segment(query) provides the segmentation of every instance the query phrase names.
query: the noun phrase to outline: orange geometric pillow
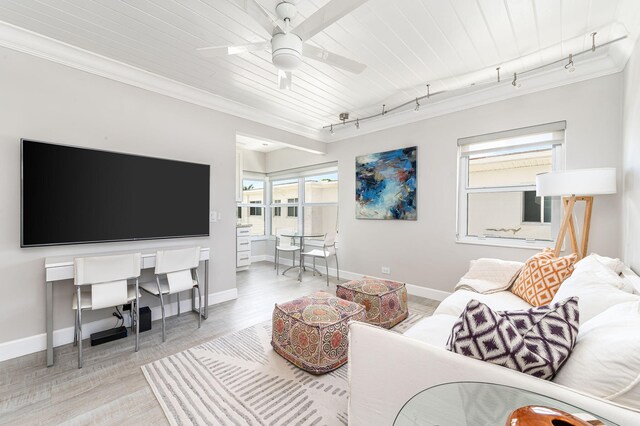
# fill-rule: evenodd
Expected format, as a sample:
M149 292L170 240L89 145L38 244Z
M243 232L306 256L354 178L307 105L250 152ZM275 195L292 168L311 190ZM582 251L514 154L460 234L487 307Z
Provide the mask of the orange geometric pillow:
M512 292L533 306L541 306L549 304L563 281L571 275L574 269L574 264L577 259L577 255L573 254L563 257L555 258L553 250L549 249L545 249L544 251L535 255L527 260L520 274L516 280L512 288Z

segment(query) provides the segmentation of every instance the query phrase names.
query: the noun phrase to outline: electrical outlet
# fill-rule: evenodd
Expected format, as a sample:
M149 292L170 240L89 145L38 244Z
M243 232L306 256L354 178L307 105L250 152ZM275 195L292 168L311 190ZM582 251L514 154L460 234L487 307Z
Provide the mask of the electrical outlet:
M213 223L217 222L217 212L212 210L211 212L210 210L210 216L209 218L211 223Z
M391 272L390 268L388 267L383 266L381 269L381 272L384 274L390 274Z

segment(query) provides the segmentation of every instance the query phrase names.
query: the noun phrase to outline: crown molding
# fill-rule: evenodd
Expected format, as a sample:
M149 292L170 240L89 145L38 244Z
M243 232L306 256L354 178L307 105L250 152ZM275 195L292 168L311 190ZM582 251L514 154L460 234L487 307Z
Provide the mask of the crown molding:
M309 127L256 108L211 93L110 58L74 46L8 23L0 20L0 46L38 57L96 75L207 108L249 120L318 141L322 141L320 129Z
M331 143L444 115L496 102L616 73L622 71L626 62L620 58L613 58L608 54L581 63L575 75L569 76L562 70L552 70L529 77L519 79L523 84L522 88L515 90L507 83L476 90L427 103L423 101L420 111L415 114L411 107L406 111L396 113L361 123L359 131L350 125L343 129L338 126L333 136L326 130L303 125L293 121L150 72L122 62L97 54L8 23L0 21L0 46L28 54L129 85L242 118L305 137L320 142Z
M414 112L412 106L407 107L407 110L387 115L379 118L361 122L360 129L356 129L354 125L348 125L342 130L339 125L334 127L335 133L332 137L325 128L322 140L328 143L332 143L384 130L417 122L452 113L555 88L609 75L621 72L624 68L624 64L612 59L609 55L603 55L591 60L580 63L575 75L570 76L562 69L549 71L524 78L517 79L523 86L516 90L510 85L511 80L505 81L500 85L494 85L473 91L473 89L466 93L435 101L425 102L423 99L419 112Z

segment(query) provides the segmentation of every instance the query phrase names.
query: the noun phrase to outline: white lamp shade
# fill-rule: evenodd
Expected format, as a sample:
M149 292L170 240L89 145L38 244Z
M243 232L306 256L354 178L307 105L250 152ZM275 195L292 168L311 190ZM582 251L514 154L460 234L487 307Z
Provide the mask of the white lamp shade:
M536 176L536 196L555 196L578 195L586 196L595 195L612 194L616 193L616 168L596 168L594 169L586 169L559 171L540 174Z

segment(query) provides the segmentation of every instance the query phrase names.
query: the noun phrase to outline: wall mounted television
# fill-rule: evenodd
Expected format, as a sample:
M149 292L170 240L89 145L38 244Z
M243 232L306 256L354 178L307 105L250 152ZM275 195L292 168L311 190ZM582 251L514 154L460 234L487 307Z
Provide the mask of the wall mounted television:
M21 247L25 247L205 236L209 236L210 165L200 164L75 147L21 139Z

